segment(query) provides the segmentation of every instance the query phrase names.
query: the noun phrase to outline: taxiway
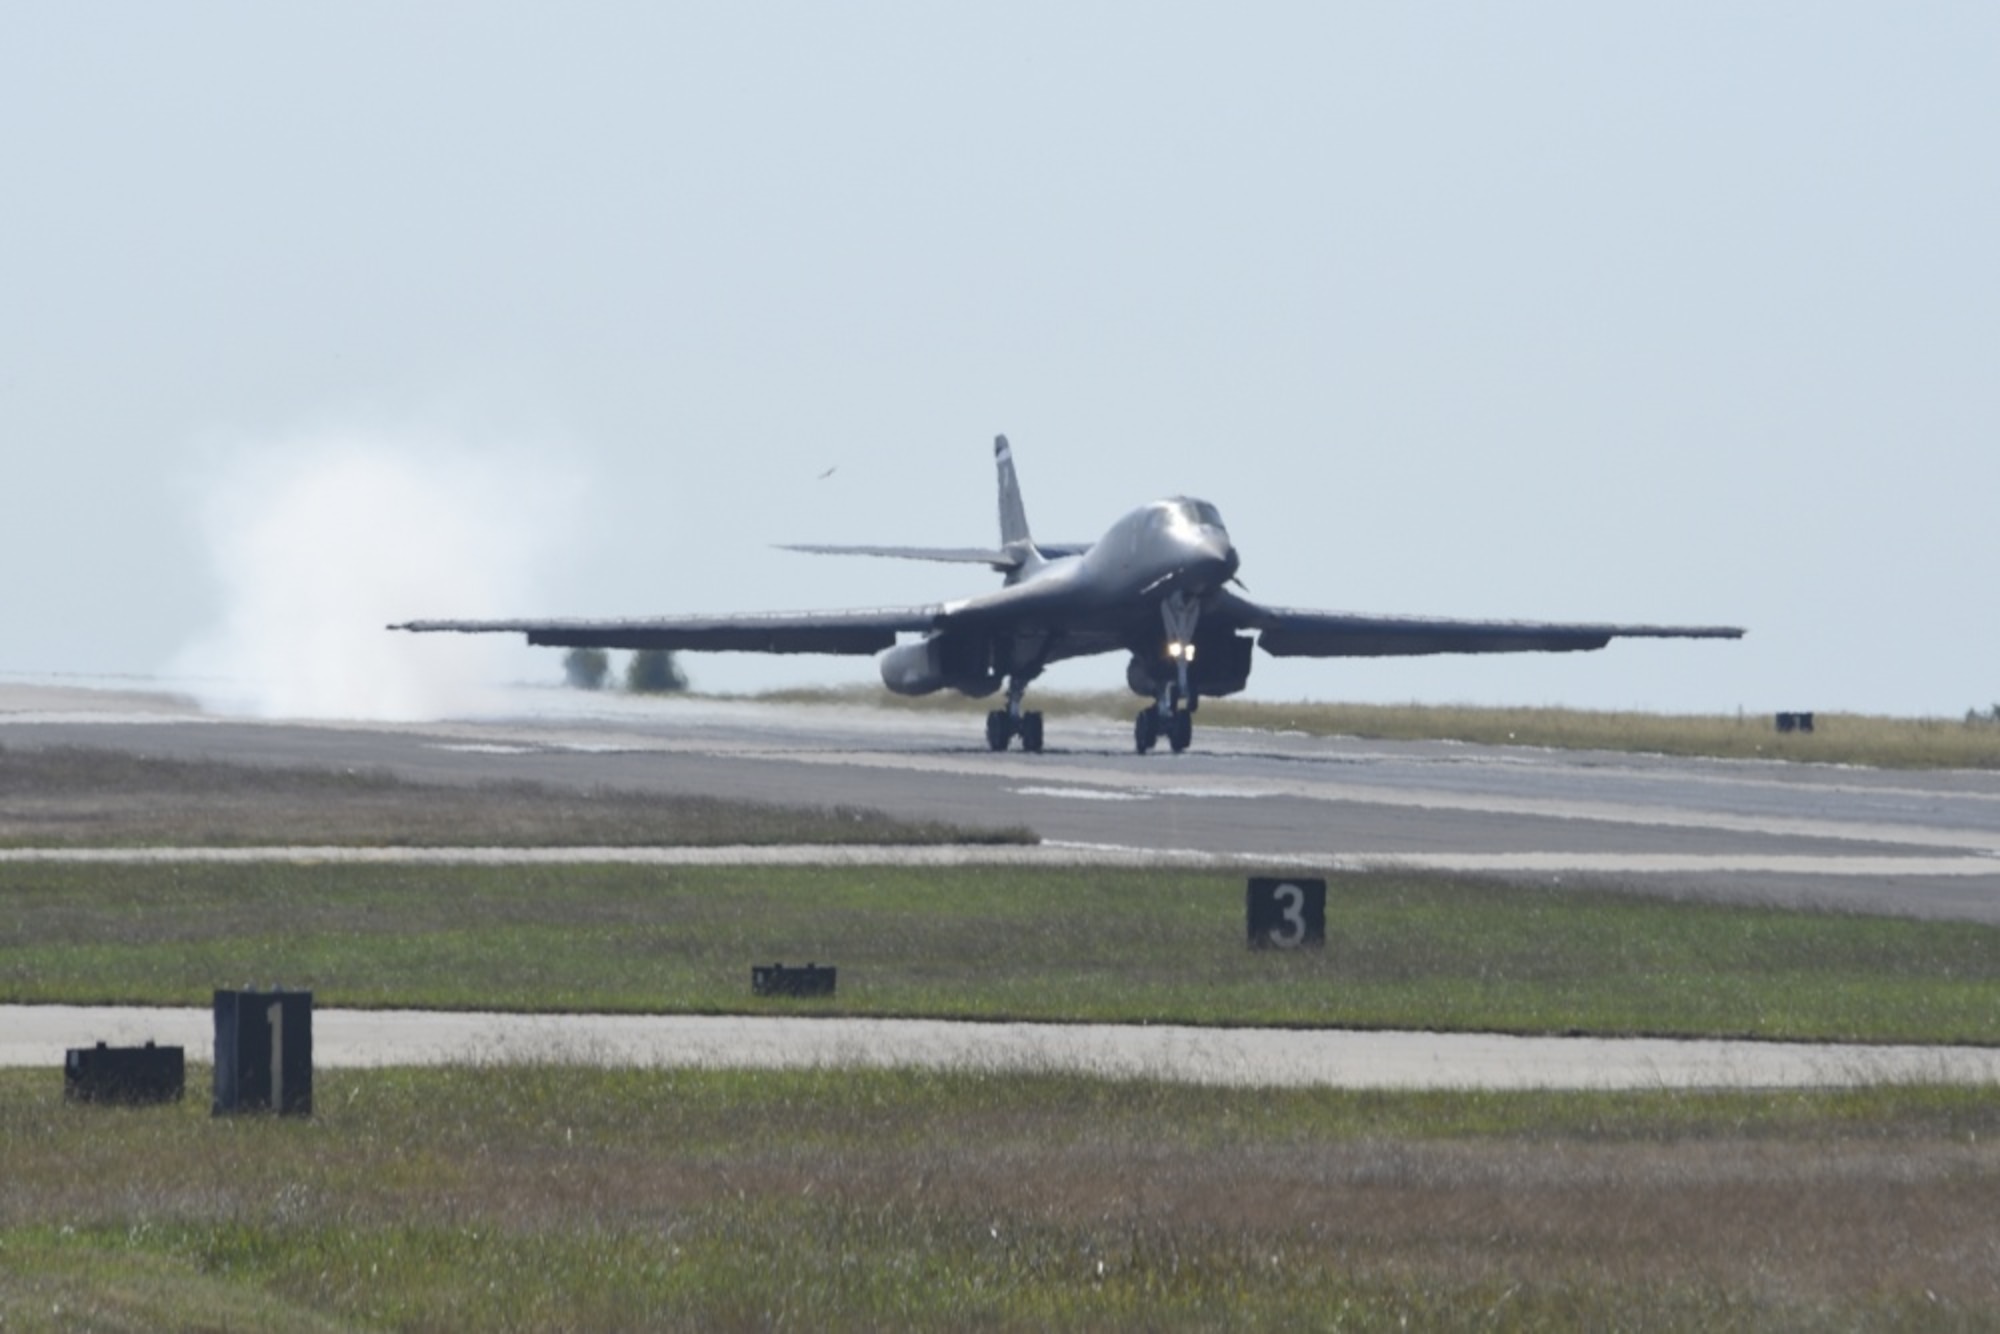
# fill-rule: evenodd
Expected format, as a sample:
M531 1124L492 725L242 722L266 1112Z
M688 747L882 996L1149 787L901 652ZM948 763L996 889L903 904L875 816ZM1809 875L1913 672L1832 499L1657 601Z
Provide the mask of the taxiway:
M662 1015L536 1015L450 1012L318 1010L313 1019L313 1062L326 1067L540 1062L605 1066L722 1068L918 1067L990 1073L1069 1072L1214 1085L1370 1089L1607 1089L1835 1087L1892 1082L2000 1084L2000 1051L1992 1048L1817 1044L1709 1040L1615 1039L1369 1031L1203 1028L1169 1025L978 1023L899 1019ZM214 1049L211 1012L184 1008L0 1006L0 1067L61 1068L66 1050L95 1044L180 1046L197 1061Z

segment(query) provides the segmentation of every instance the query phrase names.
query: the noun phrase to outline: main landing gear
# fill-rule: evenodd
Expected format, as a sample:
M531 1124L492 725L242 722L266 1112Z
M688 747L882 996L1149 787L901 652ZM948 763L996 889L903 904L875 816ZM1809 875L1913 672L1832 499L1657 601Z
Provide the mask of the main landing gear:
M986 719L986 739L990 750L997 752L1005 751L1014 737L1019 736L1023 752L1040 753L1043 749L1044 738L1043 715L1040 711L1027 711L1022 707L1025 690L1032 676L1018 676L1009 677L1007 708L989 712Z
M1044 747L1043 714L1038 711L1025 711L1020 714L1018 720L1005 710L992 710L986 717L986 739L990 749L997 752L1006 750L1014 737L1019 736L1023 750L1030 753L1040 753Z

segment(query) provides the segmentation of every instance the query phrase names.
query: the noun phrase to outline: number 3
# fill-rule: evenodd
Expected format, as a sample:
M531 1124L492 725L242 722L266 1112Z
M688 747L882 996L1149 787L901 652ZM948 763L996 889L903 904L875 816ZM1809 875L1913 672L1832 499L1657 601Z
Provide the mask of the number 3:
M1305 900L1304 891L1297 885L1286 883L1274 887L1273 896L1280 906L1280 914L1285 924L1284 929L1274 928L1268 933L1272 944L1286 948L1296 947L1305 940L1307 925L1302 911Z

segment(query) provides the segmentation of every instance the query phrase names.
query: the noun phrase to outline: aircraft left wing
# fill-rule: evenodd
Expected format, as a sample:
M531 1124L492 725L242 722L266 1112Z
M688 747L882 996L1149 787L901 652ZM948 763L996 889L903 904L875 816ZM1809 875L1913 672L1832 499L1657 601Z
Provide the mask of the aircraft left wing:
M522 633L531 645L573 647L828 654L873 654L894 645L899 632L918 632L933 628L943 610L940 606L823 612L796 612L610 620L568 619L534 620L417 620L388 627L413 632Z
M1261 606L1234 594L1226 594L1218 613L1243 628L1258 630L1258 645L1273 656L1338 657L1397 656L1467 653L1588 651L1603 648L1614 638L1671 638L1738 639L1746 632L1740 627L1470 620L1315 611Z

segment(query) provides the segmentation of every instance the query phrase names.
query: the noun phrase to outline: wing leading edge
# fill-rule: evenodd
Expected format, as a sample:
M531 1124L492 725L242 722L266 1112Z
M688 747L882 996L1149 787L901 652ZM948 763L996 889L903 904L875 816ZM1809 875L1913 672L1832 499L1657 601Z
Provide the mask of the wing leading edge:
M872 654L895 645L898 633L927 631L937 623L941 606L826 612L777 613L614 620L434 620L406 622L389 628L415 632L522 633L531 645L545 646L800 654Z
M1330 657L1409 656L1462 653L1590 651L1603 648L1614 638L1738 639L1745 633L1739 627L1469 620L1327 612L1262 606L1231 594L1225 598L1224 616L1258 633L1258 645L1271 656Z

